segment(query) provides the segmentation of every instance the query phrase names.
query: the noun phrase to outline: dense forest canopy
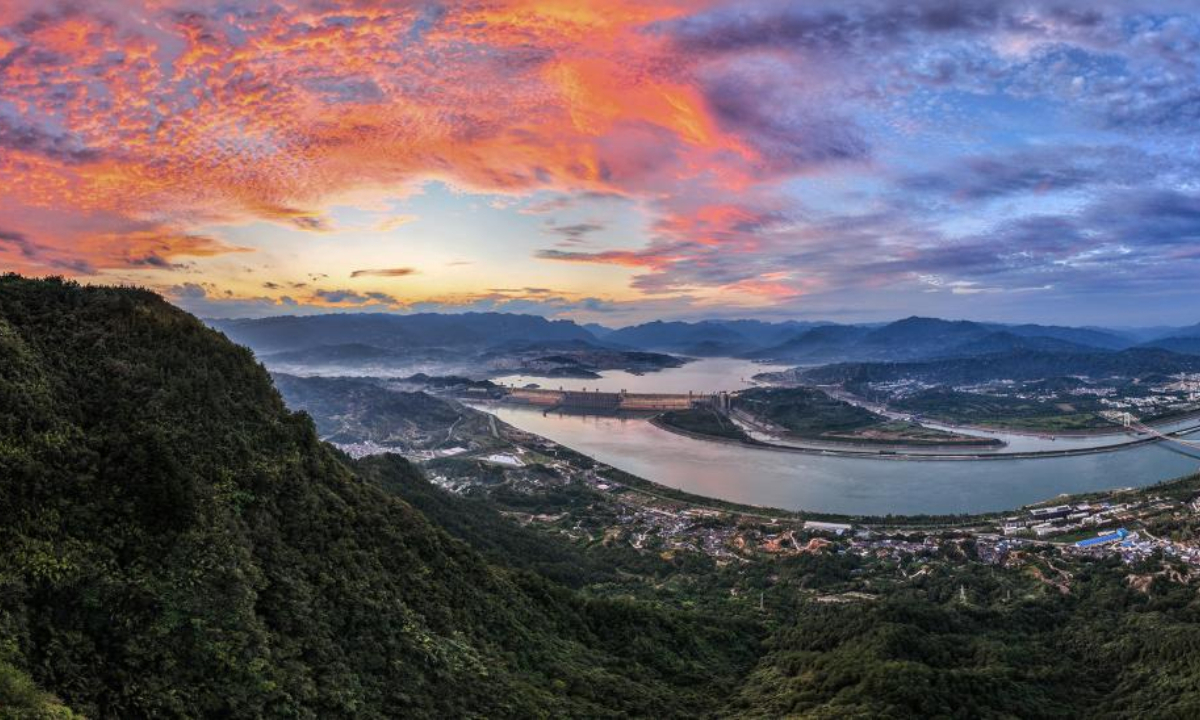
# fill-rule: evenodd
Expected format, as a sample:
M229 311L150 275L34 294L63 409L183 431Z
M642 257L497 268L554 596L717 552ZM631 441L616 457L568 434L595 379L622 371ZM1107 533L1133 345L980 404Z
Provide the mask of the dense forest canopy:
M666 716L692 714L715 705L753 660L757 633L736 623L616 601L586 599L535 574L488 562L387 489L417 471L399 458L360 477L348 459L318 441L308 416L289 413L253 356L149 292L7 278L0 281L0 632L6 651L0 677L18 674L89 717L409 717Z

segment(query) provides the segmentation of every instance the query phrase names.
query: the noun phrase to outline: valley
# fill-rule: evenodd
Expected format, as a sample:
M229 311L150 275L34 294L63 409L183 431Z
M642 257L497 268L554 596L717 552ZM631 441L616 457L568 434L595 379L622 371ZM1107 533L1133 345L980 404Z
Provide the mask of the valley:
M1012 558L1036 550L1068 562L1075 558L1109 555L1131 564L1162 552L1200 570L1200 548L1159 538L1155 531L1190 516L1200 499L1200 479L1188 478L1148 487L1064 496L1030 504L1017 513L880 516L778 509L718 500L655 484L505 422L482 423L483 412L428 396L428 401L442 403L443 412L458 414L458 420L440 425L449 429L435 448L415 443L393 444L390 449L419 462L433 485L456 496L485 501L522 525L554 534L583 547L626 547L667 557L695 553L735 566L777 556L838 553L903 562L928 553L954 555L966 541L988 562L1012 564ZM343 393L327 394L324 411L342 418L375 413L356 405L351 387L343 387ZM822 602L856 602L873 598L869 584L847 584L816 599ZM1087 547L1075 543L1119 527L1123 532L1120 542L1106 542ZM311 407L293 396L291 402L311 412ZM423 424L437 425L432 417Z
M505 404L506 387L484 377L427 374L333 377L265 373L252 355L146 292L9 278L0 281L0 398L0 421L9 435L0 455L6 516L0 584L0 689L21 686L23 707L100 716L157 716L182 708L253 717L268 707L434 717L486 710L495 715L762 717L785 713L932 713L951 698L988 712L1028 714L1030 693L1064 713L1168 701L1175 685L1151 691L1079 684L1097 666L1133 685L1177 660L1158 645L1187 631L1187 600L1200 576L1197 457L1164 441L1105 455L979 463L827 457L715 442L669 433L638 417L573 415ZM641 377L619 370L562 382L689 384L709 376L713 397L747 398L742 409L806 440L843 443L846 434L887 431L895 420L812 387L757 387L748 378L760 365L727 360L697 360ZM963 683L961 691L911 694L897 661L936 684ZM135 694L86 670L63 673L70 666L138 677L147 689ZM240 658L214 693L207 674L186 670L225 663ZM879 641L893 631L922 639L899 648ZM982 651L1001 639L1013 652L997 658ZM998 689L979 690L981 680L1008 677ZM1062 658L1082 646L1087 659Z

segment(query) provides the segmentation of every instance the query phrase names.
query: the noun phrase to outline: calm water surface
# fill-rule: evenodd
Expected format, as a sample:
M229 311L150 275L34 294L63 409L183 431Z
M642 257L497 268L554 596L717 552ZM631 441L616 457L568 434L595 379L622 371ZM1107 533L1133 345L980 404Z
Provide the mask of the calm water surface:
M758 373L784 370L790 366L759 364L748 361L729 358L708 358L691 362L681 367L638 375L622 371L603 371L600 379L543 378L531 376L505 376L494 379L498 383L520 387L530 384L537 384L546 389L587 390L598 390L606 392L657 393L685 394L689 392L704 393L739 390L754 386L751 377Z
M744 503L793 509L855 514L904 514L978 512L1008 509L1062 494L1144 485L1200 471L1200 452L1159 444L1090 455L1039 459L924 461L829 457L755 449L692 439L660 430L644 420L545 414L541 410L512 406L491 406L486 409L512 425L543 436L596 458L600 461L658 483L701 495ZM707 391L745 387L740 381L757 371L748 362L732 360L704 360L673 371L612 379L631 392L672 386L663 392ZM668 376L687 370L693 371L678 383L698 386L683 388ZM599 381L575 381L578 387L602 387ZM561 382L541 380L543 385L557 387ZM656 385L634 385L654 379L661 381ZM706 375L716 384L700 385ZM1022 448L1030 447L1030 438L1023 439ZM1062 447L1058 440L1047 447Z

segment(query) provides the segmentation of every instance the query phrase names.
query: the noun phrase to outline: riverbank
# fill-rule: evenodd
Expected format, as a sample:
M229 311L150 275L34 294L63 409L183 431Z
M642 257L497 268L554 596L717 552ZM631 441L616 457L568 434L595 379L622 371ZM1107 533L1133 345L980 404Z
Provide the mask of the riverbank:
M1002 517L1026 511L1031 507L1122 497L1124 503L1128 498L1147 497L1164 492L1194 488L1200 480L1200 475L1189 473L1138 488L1118 488L1043 496L1038 500L997 510L956 513L929 512L897 514L831 512L812 509L792 508L734 501L666 485L627 471L580 451L518 429L502 421L500 433L536 455L547 453L546 442L553 443L556 448L549 453L593 484L599 483L604 493L633 493L670 506L672 513L685 509L721 512L771 522L787 522L818 521L848 523L873 529L918 530L975 529L983 526L996 527ZM724 444L754 447L753 443L740 443L730 440ZM652 418L650 424L662 429Z
M956 423L923 415L899 412L834 386L817 386L832 396L879 414L896 419L910 419L926 427L967 434L978 433L985 435L1006 435L1019 438L1054 440L1082 440L1129 435L1128 430L1117 424L1104 427L1085 429L1015 428L997 425ZM1194 419L1200 419L1200 410L1165 416L1158 416L1145 425L1156 429L1190 421Z
M908 421L889 419L888 423L902 423L905 432L912 433L918 428L929 433L927 437L898 436L884 440L877 438L806 437L786 431L742 410L732 410L729 417L745 434L757 433L762 436L779 439L781 445L796 445L822 449L850 449L871 448L883 450L909 451L913 453L945 451L984 450L999 450L1005 447L1006 443L997 438L951 432L919 425ZM862 430L869 431L873 428L869 427Z
M999 433L1037 438L1090 438L1127 435L1128 431L1121 425L1099 428L1071 430L1039 430L1027 428L1013 428L1002 426L975 424L958 424L927 417L920 417L918 421L931 426L965 432ZM1143 424L1154 429L1193 420L1200 420L1200 410L1171 416L1159 417Z
M997 512L1065 494L1104 491L1120 487L1148 485L1196 473L1200 465L1200 453L1188 453L1167 443L1146 444L1120 452L1042 459L1013 459L1009 462L881 462L879 456L787 452L683 436L640 419L548 414L533 409L495 403L484 408L517 428L574 449L603 463L663 486L704 497L753 506L854 516L908 515L943 516Z
M855 447L836 447L831 443L814 444L810 446L792 445L767 442L753 438L745 440L697 433L661 421L658 415L648 419L649 423L664 431L698 440L741 446L746 448L813 455L886 460L933 461L976 460L1010 460L1067 457L1108 453L1170 441L1156 436L1133 439L1126 442L1097 446L1056 450L1017 452L932 452L928 446L922 446L919 450L911 446L899 446L895 449L884 448L862 449ZM1200 430L1200 425L1180 431L1169 433L1169 437L1176 437Z

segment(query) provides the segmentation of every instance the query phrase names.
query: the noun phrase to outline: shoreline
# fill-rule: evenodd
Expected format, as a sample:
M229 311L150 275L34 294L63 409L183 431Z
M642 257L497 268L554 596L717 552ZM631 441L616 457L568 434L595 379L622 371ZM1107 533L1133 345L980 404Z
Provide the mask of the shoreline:
M900 515L883 515L867 513L843 513L804 509L791 509L744 503L696 493L654 481L599 461L583 452L535 433L529 433L561 448L571 454L581 456L598 464L597 472L607 481L628 491L684 506L778 521L798 521L817 520L857 524L872 530L923 531L946 530L971 530L980 525L994 524L998 518L1015 512L1056 503L1166 490L1170 488L1200 481L1200 474L1191 472L1144 485L1060 494L1023 504L996 510L959 513L912 513ZM696 439L767 450L776 448L725 438L701 435L667 427L650 417L649 422L666 431ZM1130 444L1109 447L1101 452L1114 452ZM1137 443L1164 442L1161 438L1150 438Z
M1129 433L1120 431L1121 425L1116 425L1106 428L1081 429L1073 430L1039 431L1025 428L1013 429L1000 426L984 425L967 425L955 424L931 418L921 419L938 426L960 430L1017 435L1025 437L1046 438L1064 437L1069 438L1083 438L1127 435ZM1200 409L1164 419L1157 419L1149 423L1144 423L1147 427L1156 428L1166 425L1200 419Z
M1116 424L1105 427L1077 429L1051 429L1013 428L1002 426L983 424L963 424L926 416L912 415L914 422L928 426L966 432L995 433L1037 438L1085 438L1129 435L1122 430L1123 426ZM830 386L815 386L836 397L881 414L903 414L871 402L855 394L836 389L831 393ZM1162 426L1200 419L1200 409L1143 423L1148 427L1157 429Z
M994 525L998 518L1039 506L1164 491L1179 487L1200 483L1200 472L1193 470L1147 484L1055 494L1022 504L1007 505L1002 508L969 512L917 512L893 515L864 512L835 512L804 508L786 508L748 503L702 494L649 479L599 460L583 451L535 432L524 430L497 418L498 423L556 446L570 455L578 456L596 464L596 472L612 485L626 491L687 507L779 521L802 521L813 520L856 524L868 529L921 532L951 530L972 531L982 525ZM662 426L649 416L648 421L667 432L699 440L763 450L777 449L731 439L700 435ZM492 400L467 404L487 414L490 405L512 405ZM1109 446L1104 452L1116 452L1130 444L1116 447ZM1182 453L1200 461L1200 454ZM889 459L868 455L865 459ZM1150 438L1151 441L1164 442L1161 438ZM1175 453L1183 450L1167 447ZM922 458L893 458L919 460Z
M1117 452L1142 446L1171 441L1157 436L1136 439L1125 442L1085 448L1005 453L996 452L960 453L917 452L901 450L806 447L776 444L753 439L745 440L702 434L676 427L661 421L657 415L648 419L649 423L662 430L701 441L714 442L741 446L751 449L864 459L914 461L965 461L1043 459ZM1190 431L1200 430L1199 426L1186 429Z

